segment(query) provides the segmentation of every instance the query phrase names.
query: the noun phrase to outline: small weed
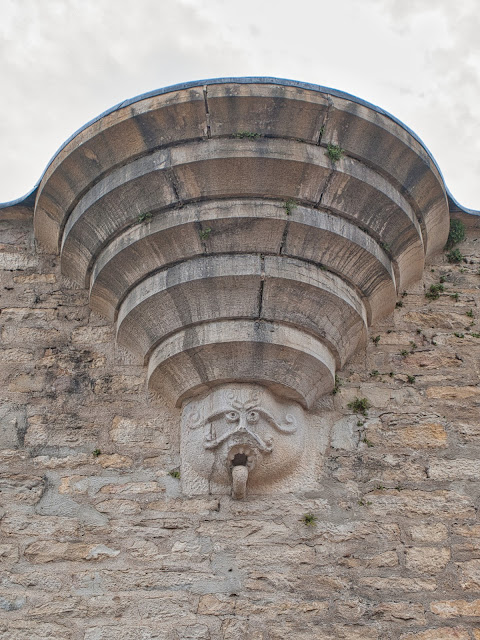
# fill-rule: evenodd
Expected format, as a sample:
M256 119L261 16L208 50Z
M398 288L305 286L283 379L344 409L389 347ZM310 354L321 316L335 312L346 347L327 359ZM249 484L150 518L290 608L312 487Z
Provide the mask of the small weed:
M373 370L370 372L370 376L373 377L378 377L380 374L378 370Z
M393 378L394 376L394 372L392 371L389 372L389 377Z
M286 213L286 215L290 215L293 211L296 208L297 204L294 200L290 199L284 203L284 209Z
M372 342L376 345L374 346L378 346L378 345L380 341L381 337L382 336L378 335L374 337L371 337Z
M466 315L471 318L475 317L474 316L473 310L469 309L471 310L466 311Z
M335 395L339 392L340 388L342 385L342 380L336 375L335 374L335 379L334 386L332 392L333 395Z
M403 307L403 301L397 301L395 306L397 307L395 308L399 308Z
M93 449L92 455L95 457L97 457L101 455L101 450L99 449L95 449L94 451Z
M456 301L460 300L459 299L459 294L457 293L453 293L455 294L451 294L450 297Z
M137 218L137 222L141 223L150 221L152 218L152 213L150 212L140 214Z
M417 344L413 341L410 341L411 350L412 352L417 348Z
M401 356L404 357L408 356L409 354L410 353L406 350L402 350L400 353Z
M374 443L367 438L365 436L362 441L364 443L370 448L370 447L374 447Z
M386 487L380 484L381 485L377 485L376 490L378 490L382 491L386 489Z
M422 334L422 330L417 328L416 331L416 333L420 335Z
M408 294L407 295L407 291L404 290L401 295L402 295L402 298L406 297Z
M176 470L172 470L168 472L169 473L167 474L176 479L180 479L180 471Z
M327 146L327 154L332 162L334 163L340 160L343 156L345 152L340 146L331 144L329 143Z
M212 231L212 229L208 227L204 229L199 231L199 235L200 239L204 240L208 239Z
M320 138L324 135L325 129L325 125L322 125L320 128L319 132L319 136Z
M359 398L357 397L349 403L348 403L347 407L355 413L359 413L365 416L367 415L367 412L370 407L370 404L367 398Z
M409 384L414 384L416 379L416 376L412 375L407 375L407 380Z
M463 256L459 249L458 248L450 250L446 255L448 263L459 263L463 260Z
M464 338L464 334L463 333L455 332L454 335L455 336L458 338Z
M372 503L369 501L365 501L362 499L358 501L358 504L361 506L370 506Z
M426 292L425 297L430 300L436 300L440 297L440 293L444 292L444 288L443 284L432 284Z
M452 247L465 239L465 226L461 221L457 220L450 220L450 230L445 249L451 249Z
M307 513L305 514L304 514L301 520L305 526L315 526L317 522L318 518L315 515L311 513Z
M435 269L433 268L431 268L431 272L434 273L435 271Z
M446 279L444 276L441 276L439 280L440 283L445 283Z
M360 427L364 425L365 423L363 421L359 420L357 420L357 423L356 423L358 427Z
M234 138L247 139L256 139L262 137L262 134L259 133L246 131L241 131L243 132L238 132L234 134L233 135Z
M480 338L480 333L474 333L473 331L470 335L475 338Z
M387 252L391 250L391 246L387 243L381 242L380 245L383 250Z

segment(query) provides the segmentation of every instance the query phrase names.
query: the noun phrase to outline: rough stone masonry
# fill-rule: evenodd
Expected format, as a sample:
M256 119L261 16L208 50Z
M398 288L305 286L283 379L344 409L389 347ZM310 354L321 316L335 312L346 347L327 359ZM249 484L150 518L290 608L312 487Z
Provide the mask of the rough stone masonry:
M477 514L480 488L480 217L454 204L433 159L414 135L388 114L344 93L277 80L243 79L167 89L123 104L83 128L58 152L31 196L0 208L0 639L11 640L349 639L472 640L480 638L480 525ZM305 415L300 450L283 476L260 472L271 452ZM216 405L236 384L243 391L257 384L260 408L240 393L236 415L225 414L230 430L222 433ZM235 501L228 479L235 456L250 468L245 497ZM238 433L245 417L248 445L212 448ZM203 478L201 463L211 447L221 473ZM181 411L196 429L208 429L192 449ZM445 251L450 215L463 231ZM186 409L199 403L204 416L196 422ZM272 442L260 431L262 419L274 433Z

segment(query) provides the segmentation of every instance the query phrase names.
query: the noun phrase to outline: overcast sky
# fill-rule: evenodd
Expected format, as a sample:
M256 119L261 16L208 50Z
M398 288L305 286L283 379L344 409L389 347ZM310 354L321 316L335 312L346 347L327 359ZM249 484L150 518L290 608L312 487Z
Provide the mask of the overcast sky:
M187 0L0 0L0 145L0 203L25 195L35 184L58 147L80 126L106 109L127 98L168 85L202 78L267 75L324 85L352 93L391 112L416 132L434 155L455 198L464 206L480 209L480 4L475 0Z

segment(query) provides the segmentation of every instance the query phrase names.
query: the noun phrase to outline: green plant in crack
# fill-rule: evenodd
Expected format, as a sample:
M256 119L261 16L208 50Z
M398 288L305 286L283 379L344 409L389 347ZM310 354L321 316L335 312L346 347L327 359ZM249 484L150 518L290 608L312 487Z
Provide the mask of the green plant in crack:
M450 220L450 229L449 234L446 245L445 244L445 249L450 249L457 244L465 239L465 227L463 223L459 220Z
M333 395L335 395L339 392L340 388L342 385L342 380L336 375L335 374L335 379L334 386L332 392Z
M354 413L359 413L366 416L369 408L370 408L370 404L367 398L360 398L356 397L346 406Z
M284 204L284 208L286 215L290 215L294 210L297 206L297 203L292 199L288 199Z
M314 514L310 513L305 513L307 514L304 514L301 520L305 526L315 526L318 520L318 519Z
M180 479L180 471L178 470L172 470L168 472L168 476L169 474L172 478L179 479Z
M206 228L199 231L199 236L201 240L205 240L208 239L212 231L213 230L209 227Z
M152 218L152 213L150 212L146 212L141 214L137 217L137 222L141 223L145 222L149 222Z
M332 162L335 163L340 160L343 156L345 152L340 146L329 143L327 145L327 154Z
M262 137L262 134L256 132L244 131L240 131L242 132L237 132L233 134L234 139L235 138L246 139L256 139Z
M458 248L457 248L450 250L446 255L447 259L449 263L455 263L453 264L459 263L462 261L464 256L462 254Z
M425 293L425 297L430 300L435 300L439 299L440 295L440 293L444 293L444 288L443 284L431 284L429 288Z

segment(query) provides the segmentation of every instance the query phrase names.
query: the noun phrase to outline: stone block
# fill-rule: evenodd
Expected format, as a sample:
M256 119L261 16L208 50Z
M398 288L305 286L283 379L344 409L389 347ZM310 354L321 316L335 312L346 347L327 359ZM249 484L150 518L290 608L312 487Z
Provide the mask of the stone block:
M409 534L414 542L427 543L437 543L442 542L447 539L448 533L447 527L443 523L435 522L430 523L422 523L409 527Z
M466 628L452 627L439 627L437 628L429 629L425 631L404 634L400 636L400 640L469 640L470 636Z
M428 475L432 480L443 481L471 480L478 481L480 478L480 460L468 459L461 458L461 459L450 460L440 459L430 461L428 469Z
M8 390L17 393L31 393L45 391L46 381L45 375L38 374L21 374L15 377L8 385Z
M374 619L387 622L395 622L400 621L404 624L412 624L420 626L426 623L424 608L422 604L409 602L387 602L374 606L371 611L371 614Z
M26 427L25 408L10 404L4 404L0 409L0 449L13 449L21 445L25 434Z
M435 574L443 570L450 560L451 553L449 548L423 547L406 548L406 566L408 570L424 573Z
M430 606L431 612L443 618L472 617L480 617L480 600L473 600L469 601L463 600L448 600L446 601L433 601Z
M437 386L427 388L426 393L428 398L442 400L461 400L471 398L478 398L480 395L480 386L462 386L446 386L445 387Z
M457 563L459 574L459 581L462 588L466 591L473 591L475 592L480 591L480 559L473 559L468 561Z
M0 269L9 271L24 270L38 267L38 258L30 253L0 252Z

